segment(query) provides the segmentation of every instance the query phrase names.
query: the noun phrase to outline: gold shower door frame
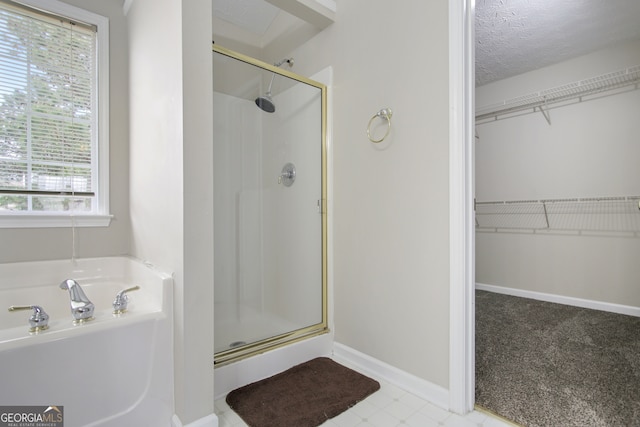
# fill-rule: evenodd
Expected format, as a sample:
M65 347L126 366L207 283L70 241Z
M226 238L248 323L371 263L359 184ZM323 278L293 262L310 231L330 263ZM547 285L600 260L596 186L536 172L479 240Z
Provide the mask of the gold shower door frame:
M298 82L312 86L320 90L321 98L321 195L320 207L322 236L321 237L321 252L322 256L321 265L322 306L321 313L322 318L321 322L281 334L262 340L219 352L214 354L214 367L218 367L255 355L291 344L302 340L324 334L328 332L328 292L327 275L328 271L327 250L327 145L327 89L326 85L256 59L213 44L212 51L228 57L292 79Z

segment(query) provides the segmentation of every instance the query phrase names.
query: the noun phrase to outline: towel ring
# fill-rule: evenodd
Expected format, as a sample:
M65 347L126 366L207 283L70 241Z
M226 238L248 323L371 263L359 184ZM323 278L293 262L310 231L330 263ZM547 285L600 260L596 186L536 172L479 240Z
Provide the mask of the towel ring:
M379 143L383 141L389 134L391 128L391 124L392 110L388 107L382 109L375 114L370 120L367 127L367 135L370 141L374 143ZM375 118L380 118L387 121L387 129L383 137L377 140L372 138L370 129L373 122Z

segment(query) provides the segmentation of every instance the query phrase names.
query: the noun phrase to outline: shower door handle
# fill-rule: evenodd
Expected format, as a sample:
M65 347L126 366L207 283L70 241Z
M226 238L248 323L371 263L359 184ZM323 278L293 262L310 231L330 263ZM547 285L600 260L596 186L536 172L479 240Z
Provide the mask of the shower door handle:
M295 166L291 163L286 163L283 167L279 176L278 177L278 184L282 184L287 187L290 187L294 183L296 176L296 171Z

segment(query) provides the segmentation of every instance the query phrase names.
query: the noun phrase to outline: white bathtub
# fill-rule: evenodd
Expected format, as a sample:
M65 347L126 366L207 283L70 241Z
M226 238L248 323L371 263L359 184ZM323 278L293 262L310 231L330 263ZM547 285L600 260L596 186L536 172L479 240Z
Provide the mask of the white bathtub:
M29 405L64 406L64 427L89 426L170 426L173 412L172 277L136 260L125 257L105 258L0 264L0 405ZM70 310L69 293L57 287L64 279L73 279L79 282L88 298L95 304L94 320L74 326ZM10 305L39 305L50 315L49 328L34 335L29 333L28 319L31 311L7 311ZM128 311L118 316L112 314L112 303L117 291L139 285L141 289L130 293Z

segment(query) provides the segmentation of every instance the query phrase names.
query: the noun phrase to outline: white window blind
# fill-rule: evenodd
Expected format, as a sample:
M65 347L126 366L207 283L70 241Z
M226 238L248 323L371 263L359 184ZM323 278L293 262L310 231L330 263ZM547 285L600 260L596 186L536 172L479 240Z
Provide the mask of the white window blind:
M0 213L39 213L73 212L88 214L97 213L97 152L97 107L96 31L95 27L1 0L0 5Z

